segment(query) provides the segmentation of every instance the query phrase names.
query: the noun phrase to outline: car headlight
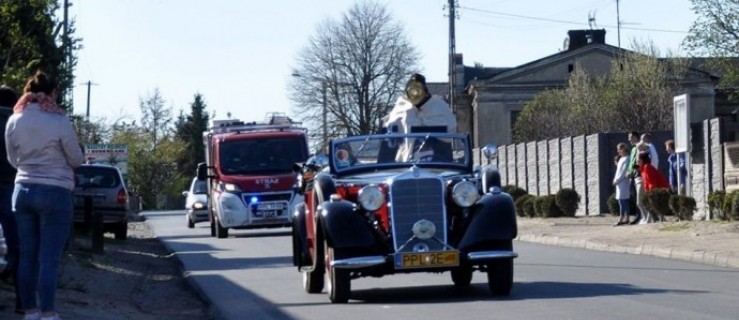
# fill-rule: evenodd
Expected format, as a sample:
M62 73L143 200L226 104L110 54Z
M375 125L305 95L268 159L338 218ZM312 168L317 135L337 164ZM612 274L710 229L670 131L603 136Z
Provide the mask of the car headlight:
M463 181L458 183L453 187L452 191L452 195L455 202L458 206L463 207L469 207L473 205L480 197L480 195L475 184L469 181Z
M193 204L193 209L203 209L205 207L204 203L200 202L196 202L194 203Z
M241 190L237 185L230 183L222 183L222 187L224 191L229 192L241 192Z
M360 204L365 210L369 211L373 211L377 210L384 204L385 200L384 194L380 188L376 185L369 185L364 187L359 191L358 196L358 200Z

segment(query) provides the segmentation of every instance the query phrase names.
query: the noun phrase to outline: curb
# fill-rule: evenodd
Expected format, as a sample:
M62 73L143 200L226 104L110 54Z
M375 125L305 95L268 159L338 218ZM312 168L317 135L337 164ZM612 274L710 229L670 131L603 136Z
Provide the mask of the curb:
M623 246L615 245L583 239L575 239L567 237L553 236L537 234L521 234L515 239L521 241L542 244L608 252L652 256L657 257L691 262L721 267L734 268L739 268L739 256L723 252L715 252L699 250L692 251L669 248L659 247L649 244L644 244L637 246Z

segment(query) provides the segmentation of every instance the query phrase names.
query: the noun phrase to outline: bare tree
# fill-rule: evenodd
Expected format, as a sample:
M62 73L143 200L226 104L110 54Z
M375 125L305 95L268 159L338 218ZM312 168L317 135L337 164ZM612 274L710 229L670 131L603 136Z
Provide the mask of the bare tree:
M373 133L383 125L381 120L390 110L407 77L416 70L418 54L405 35L403 27L393 19L386 7L374 1L360 1L347 11L340 20L328 19L318 26L315 34L299 54L293 72L294 78L290 85L290 97L296 105L294 112L310 127L313 138L318 138L322 130L325 109L329 137Z
M139 104L142 115L141 123L144 130L152 134L154 144L158 143L163 134L167 134L171 123L172 122L171 109L165 106L165 101L157 87L151 94L144 98L140 98Z

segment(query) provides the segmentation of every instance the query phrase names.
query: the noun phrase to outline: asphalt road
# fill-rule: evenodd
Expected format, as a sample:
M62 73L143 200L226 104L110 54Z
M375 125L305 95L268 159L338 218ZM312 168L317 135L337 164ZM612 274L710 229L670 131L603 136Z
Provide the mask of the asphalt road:
M658 258L532 244L516 241L513 246L520 256L515 261L514 289L510 297L498 299L489 296L485 274L475 273L471 287L464 289L454 289L449 274L405 274L376 278L364 278L352 281L352 297L347 305L331 305L326 294L307 294L302 288L302 276L292 265L290 229L231 230L229 239L210 238L208 223L198 223L194 229L188 229L182 211L143 212L159 237L182 261L188 277L218 310L224 319L424 319L666 319L739 319L739 270L714 267Z

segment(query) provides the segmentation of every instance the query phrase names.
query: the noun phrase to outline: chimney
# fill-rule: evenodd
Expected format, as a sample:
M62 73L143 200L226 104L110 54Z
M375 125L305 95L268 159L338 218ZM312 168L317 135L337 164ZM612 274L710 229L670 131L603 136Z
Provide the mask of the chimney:
M568 31L569 42L568 51L574 50L590 44L605 44L605 39L606 29L589 29L587 30L572 30Z

